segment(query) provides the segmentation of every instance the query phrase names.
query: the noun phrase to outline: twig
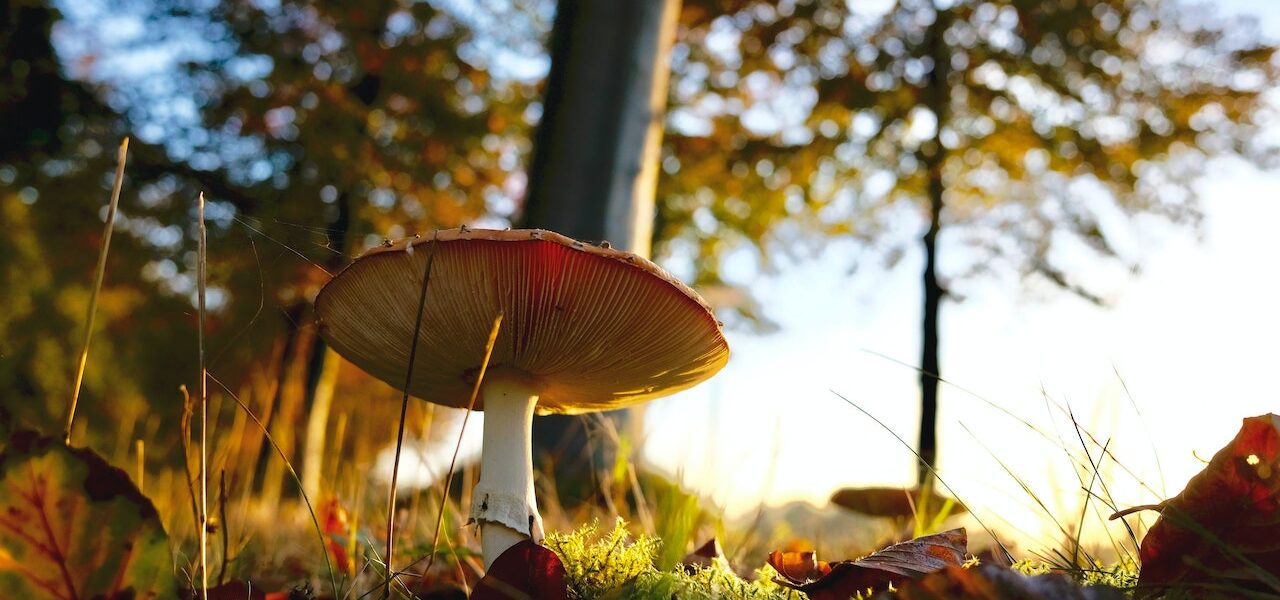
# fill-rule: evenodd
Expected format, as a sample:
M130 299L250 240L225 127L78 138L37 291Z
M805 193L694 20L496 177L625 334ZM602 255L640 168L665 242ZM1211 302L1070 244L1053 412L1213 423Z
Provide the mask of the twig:
M180 385L179 390L183 396L183 412L180 420L181 442L183 453L184 480L191 500L191 505L193 521L197 531L200 527L200 511L194 485L195 478L192 473L190 466L190 422L194 412L194 401L191 397L185 385Z
M206 321L206 275L207 257L204 196L201 192L198 197L198 209L197 214L198 230L197 279L198 314L198 350L200 377L201 431L200 450L200 465L199 469L201 498L200 507L200 530L199 534L202 590L203 599L208 600L208 482L207 467L208 463L207 448L208 414L207 371L205 362L204 337Z
M435 252L437 234L432 238L429 248L422 283L420 287L420 296L413 337L411 342L402 400L388 501L386 552L385 564L388 576L384 583L384 600L389 600L392 582L397 576L392 567L394 543L395 503L397 490L399 465L406 423L409 393L427 296L428 289ZM412 251L413 246L411 242L407 247L407 251Z
M91 291L87 312L84 337L75 375L72 395L68 409L64 434L64 443L70 445L74 420L94 326L98 298L105 274L105 269L116 212L121 191L129 139L125 136L118 150L118 161L104 229L102 246L98 258L94 284Z

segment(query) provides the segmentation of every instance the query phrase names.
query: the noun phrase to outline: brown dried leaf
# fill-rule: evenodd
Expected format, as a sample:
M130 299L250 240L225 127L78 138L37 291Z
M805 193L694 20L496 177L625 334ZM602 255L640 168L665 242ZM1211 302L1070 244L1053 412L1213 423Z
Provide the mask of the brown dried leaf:
M697 568L706 568L711 566L716 559L723 558L723 551L717 539L713 537L707 542L692 552L688 554L680 561L686 571L691 572Z
M1126 600L1125 594L1118 589L1102 586L1082 587L1063 574L1053 574L1028 577L1000 566L986 564L970 569L952 565L918 579L904 582L897 591L877 593L874 600Z
M847 600L851 595L870 589L881 589L940 570L952 565L959 566L963 560L967 545L967 536L964 529L960 528L892 545L861 559L828 564L817 560L815 553L771 553L769 564L783 576L779 583L806 593L811 600Z

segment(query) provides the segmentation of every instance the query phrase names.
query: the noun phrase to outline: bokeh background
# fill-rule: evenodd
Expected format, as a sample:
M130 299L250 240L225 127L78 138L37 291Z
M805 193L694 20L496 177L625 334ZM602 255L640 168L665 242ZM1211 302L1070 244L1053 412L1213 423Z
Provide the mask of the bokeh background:
M1200 4L1175 0L794 1L685 0L676 36L656 198L654 259L706 295L725 322L734 356L722 375L698 388L651 404L623 433L619 453L646 476L677 483L718 519L772 527L762 538L816 537L804 524L845 517L825 501L839 487L914 484L920 390L922 236L930 224L930 182L942 182L937 272L946 291L940 315L939 476L983 523L1024 548L1043 547L1077 534L1102 546L1115 536L1091 473L1097 471L1120 506L1152 503L1176 492L1235 431L1241 418L1275 410L1277 259L1276 80L1280 9L1264 0ZM311 325L314 294L351 257L383 240L459 225L502 227L519 224L556 7L550 0L321 2L297 0L10 0L0 7L0 404L4 421L59 431L71 387L118 141L131 135L130 157L75 437L143 476L172 529L188 527L182 469L183 395L198 379L194 307L195 197L205 192L210 230L210 370L215 377L213 469L226 475L237 534L253 536L253 517L296 499L296 488L230 393L260 416L313 495L374 507L385 495L399 394L326 351ZM413 403L407 484L428 499L460 434L460 413ZM545 499L566 525L595 513ZM478 452L479 414L463 434L464 460ZM945 97L933 95L939 55L948 57ZM614 465L600 465L606 487L625 478Z

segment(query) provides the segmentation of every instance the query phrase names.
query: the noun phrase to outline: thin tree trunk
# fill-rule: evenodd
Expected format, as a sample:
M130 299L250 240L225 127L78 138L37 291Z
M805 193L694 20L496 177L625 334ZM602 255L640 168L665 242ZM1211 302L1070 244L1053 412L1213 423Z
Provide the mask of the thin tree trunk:
M308 412L302 464L302 480L304 493L314 501L319 501L321 476L326 448L327 427L341 363L340 357L317 335L314 341L318 364L308 381L308 395L311 399L311 407ZM329 247L337 251L326 261L326 268L335 273L339 270L346 259L351 218L350 196L344 192L337 199L338 216L327 232Z
M295 448L299 437L296 433L306 401L306 382L311 354L314 349L317 336L314 327L298 328L293 335L293 345L283 366L275 411L267 425L272 438L283 454L292 462L296 462ZM277 506L281 498L285 482L285 463L269 451L262 489L261 497L265 506ZM307 309L303 307L298 314L304 314Z
M321 499L320 484L326 446L327 428L341 360L338 354L330 348L323 348L324 357L308 414L302 469L303 490L314 503ZM323 344L323 340L316 343Z
M948 152L942 144L942 132L948 120L950 96L947 81L950 70L950 53L942 37L950 22L950 10L939 11L928 35L929 51L934 63L925 92L926 104L936 117L936 130L933 138L922 152L924 165L928 178L927 186L929 227L923 237L924 253L921 362L920 380L921 386L921 418L918 446L920 461L916 483L922 488L931 481L933 468L937 458L937 433L938 387L941 370L939 358L939 316L941 303L945 294L937 275L937 240L941 227L941 215L944 209L944 192L943 170Z

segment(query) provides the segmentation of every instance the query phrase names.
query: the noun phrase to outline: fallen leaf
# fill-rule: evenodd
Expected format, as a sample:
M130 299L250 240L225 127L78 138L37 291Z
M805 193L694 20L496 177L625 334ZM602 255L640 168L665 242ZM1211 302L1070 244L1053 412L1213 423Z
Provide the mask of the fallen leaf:
M471 600L504 600L521 599L544 600L568 600L568 590L565 569L558 556L551 550L526 539L503 552L494 562L472 592Z
M1236 437L1215 455L1201 472L1192 478L1181 493L1164 503L1160 516L1147 533L1140 546L1139 595L1154 595L1171 588L1183 589L1196 597L1215 597L1224 586L1238 590L1280 592L1280 416L1270 414L1246 419Z
M691 572L699 568L710 568L715 560L723 558L723 551L717 538L713 538L692 552L688 554L680 561L687 573Z
M326 539L326 547L339 572L348 573L352 572L353 564L347 550L351 534L350 521L347 512L338 499L334 498L321 503L319 510L319 516Z
M0 458L0 589L5 597L29 600L87 598L111 600L169 598L179 597L168 540L153 504L135 486L125 472L114 467L88 449L67 447L62 441L29 431L15 432Z
M812 600L846 600L854 594L870 589L881 589L940 570L952 565L961 565L968 544L965 529L960 528L892 545L858 560L827 563L817 560L815 552L785 553L775 552L770 555L769 564L784 577L778 583L804 592Z
M953 565L918 579L904 582L895 592L886 591L873 596L873 600L1126 600L1127 596L1119 589L1103 586L1081 586L1064 574L1041 575L1029 577L1000 566L983 564L969 569Z
M815 551L792 552L788 551L772 551L768 558L768 564L784 578L789 586L804 585L817 580L827 575L832 570L827 562L817 560Z

